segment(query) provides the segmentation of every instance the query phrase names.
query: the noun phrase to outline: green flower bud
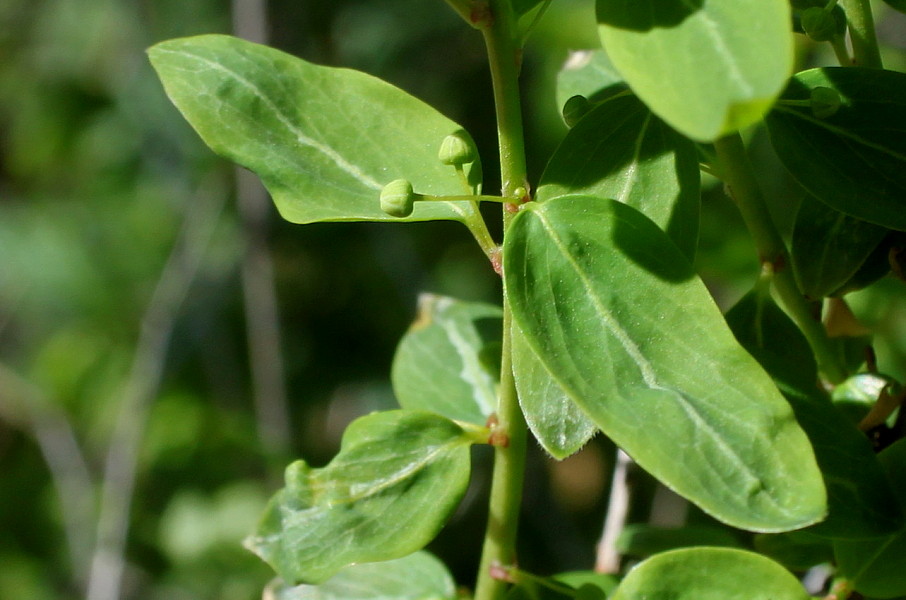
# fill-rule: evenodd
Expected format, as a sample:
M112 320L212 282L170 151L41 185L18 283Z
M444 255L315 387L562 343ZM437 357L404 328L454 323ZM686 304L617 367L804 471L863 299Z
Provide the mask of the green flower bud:
M380 196L380 201L381 209L386 213L392 216L400 218L406 217L412 214L415 200L417 196L414 192L412 185L408 180L402 179L397 179L386 185L382 190Z
M446 136L443 140L438 153L438 158L443 164L448 165L459 166L473 162L476 158L474 149L468 140L461 133L457 133Z
M801 25L803 30L812 40L820 42L832 40L837 33L837 22L832 13L824 8L820 7L811 7L802 12L801 17Z
M817 87L811 90L810 101L810 106L813 114L816 118L823 119L833 116L839 109L841 105L841 99L837 91L827 87Z
M564 105L562 111L562 115L565 122L568 127L572 128L585 114L589 112L591 105L589 101L586 97L580 95L576 95L569 98Z

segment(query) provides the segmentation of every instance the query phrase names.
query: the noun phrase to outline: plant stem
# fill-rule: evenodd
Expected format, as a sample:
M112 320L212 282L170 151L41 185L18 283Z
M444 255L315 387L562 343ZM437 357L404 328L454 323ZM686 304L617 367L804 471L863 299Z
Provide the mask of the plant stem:
M475 595L476 600L498 600L504 596L508 584L493 577L492 568L496 565L515 564L515 545L524 476L527 430L518 402L512 368L512 317L504 289L503 340L500 389L497 411L497 429L509 443L496 445L487 525ZM517 188L527 188L523 130L518 78L519 66L519 50L516 45L515 17L509 0L492 0L488 18L481 27L489 58L496 109L500 155L502 195L515 198ZM504 232L513 216L504 206Z
M805 299L799 291L790 268L788 254L784 243L769 214L739 134L733 134L715 141L715 147L720 176L729 188L731 196L739 209L756 246L761 261L772 273L772 283L786 311L806 337L824 376L830 383L840 383L846 376L846 370L840 362L821 323L815 319Z
M882 62L879 50L871 8L870 0L839 0L846 13L853 50L853 63L857 66L876 68L882 68Z

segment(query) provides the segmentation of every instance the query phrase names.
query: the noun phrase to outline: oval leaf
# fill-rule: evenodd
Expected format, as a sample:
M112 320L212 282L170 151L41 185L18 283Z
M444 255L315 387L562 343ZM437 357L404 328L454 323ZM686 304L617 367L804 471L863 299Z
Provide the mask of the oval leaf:
M543 200L572 193L583 194L615 199L635 207L664 229L691 261L698 242L700 183L698 154L694 144L671 129L633 95L622 95L607 99L587 114L571 129L550 160L541 178L537 192L537 200Z
M381 211L379 197L385 184L400 178L411 181L417 193L437 195L460 195L465 192L456 171L438 161L437 152L444 137L463 130L425 103L378 79L356 71L314 65L271 48L220 34L169 40L152 47L148 53L169 97L203 139L217 153L259 174L285 220L298 223L325 221L414 221L440 219L461 220L474 209L469 202L419 202L411 216L400 220ZM472 168L472 180L479 175L480 168Z
M850 280L889 232L886 228L852 218L816 200L810 196L805 196L796 217L792 240L791 256L796 278L803 293L813 299L820 299L833 293Z
M712 515L736 527L764 531L792 529L817 522L826 512L823 484L808 441L768 375L736 342L706 289L678 249L656 225L636 210L619 202L584 196L565 196L541 203L529 203L513 221L504 248L505 283L514 318L534 351L572 399L612 439L653 475Z
M382 599L405 600L456 600L457 596L455 582L442 562L427 552L417 552L403 558L384 562L357 564L345 568L320 585L303 585L288 587L279 582L270 589L273 600L377 600Z
M353 421L344 434L340 452L325 468L312 469L303 461L294 462L286 469L286 487L272 498L254 535L246 541L246 546L269 563L283 580L290 584L323 582L349 564L399 558L420 549L434 537L459 503L468 485L470 437L452 421L434 414L399 410L373 414Z
M513 326L512 337L513 371L521 408L530 429L541 446L554 458L563 460L579 450L598 432L598 427L575 403L560 386L528 344L518 327Z
M810 596L799 581L788 571L778 564L760 555L747 551L725 548L693 548L670 551L657 555L641 563L628 573L610 600L646 600L666 598L673 600L810 600Z
M638 96L660 117L680 132L698 141L708 142L760 121L785 86L793 67L793 37L788 0L737 0L730 2L711 0L597 0L597 15L604 47L614 64Z
M399 344L393 362L391 377L394 391L401 406L406 409L431 411L452 419L484 425L488 417L496 408L502 332L502 312L499 307L487 304L462 302L451 298L424 293L419 299L418 316Z
M819 87L834 89L842 102L835 114L821 118L816 117L809 106L796 106L779 102L767 119L771 139L776 153L791 175L818 200L849 216L897 230L906 230L906 94L906 74L877 69L841 67L809 70L795 75L783 96L783 100L807 103L813 89Z

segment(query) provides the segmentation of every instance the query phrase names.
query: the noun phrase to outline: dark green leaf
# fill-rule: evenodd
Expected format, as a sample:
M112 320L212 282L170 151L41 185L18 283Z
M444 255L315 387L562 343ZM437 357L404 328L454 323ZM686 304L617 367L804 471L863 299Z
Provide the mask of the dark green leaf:
M545 202L527 204L512 222L504 249L505 282L515 320L532 348L569 397L610 437L652 474L714 516L734 526L753 530L776 531L805 526L820 520L826 511L823 485L808 441L768 375L737 343L707 291L677 247L653 222L631 207L615 201L585 196L565 196Z
M835 553L840 572L851 581L857 591L867 596L878 598L894 598L906 594L906 527L902 527L898 530L885 537L857 541L837 540L834 545ZM879 456L880 462L895 493L897 501L902 508L906 508L906 440L901 440L884 450Z
M886 228L852 218L807 195L803 200L796 218L792 241L791 258L797 280L803 293L813 299L820 299L831 294L846 283L859 269L888 233Z
M395 179L411 180L417 193L437 195L463 195L463 186L454 169L441 163L436 156L444 137L463 130L429 106L381 80L356 71L314 65L274 49L219 34L168 40L149 49L149 56L170 98L207 144L219 154L257 173L268 189L283 217L298 224L320 221L399 221L380 210L379 198L382 187ZM406 221L442 219L461 220L474 209L469 202L420 202ZM479 175L480 166L472 169L473 180Z
M823 87L835 90L841 98L841 108L831 116L821 119L814 116L808 106L793 106L780 102L767 120L774 148L784 165L798 182L820 201L849 216L897 230L906 230L906 74L878 69L841 67L809 70L796 75L783 95L783 100L800 101L809 99L812 88Z
M276 584L271 591L273 600L457 600L456 584L442 562L426 552L417 552L399 559L382 562L358 564L343 568L335 575L320 585L302 585L291 587Z
M790 8L787 0L736 0L732 3L698 0L597 0L597 16L604 47L614 64L636 94L660 117L680 132L698 141L707 142L760 121L784 87L793 67L793 36L790 26Z
M496 408L502 332L502 312L500 308L489 304L471 303L425 293L419 298L418 316L398 346L392 368L392 380L394 391L401 406L406 409L431 411L452 419L484 425L488 417Z
M272 498L255 534L246 541L247 546L272 566L281 578L289 584L323 582L349 564L399 558L420 549L434 537L458 504L468 484L470 437L452 421L434 414L401 410L373 414L354 421L344 433L340 453L325 468L313 469L302 461L296 461L286 470L286 487Z
M520 404L528 426L539 443L553 458L564 459L576 452L597 433L598 428L569 397L526 342L520 330L514 326L512 335L513 355L513 368Z
M725 548L692 548L672 551L660 554L648 559L629 572L610 600L652 600L656 599L685 600L810 600L810 597L797 579L783 567L767 558L747 551Z
M741 542L727 529L705 525L691 525L672 528L643 524L631 524L624 527L617 541L617 549L621 554L640 558L644 558L658 553L683 547L698 546L739 547Z
M816 534L838 538L864 537L882 534L901 525L903 517L893 499L892 493L867 437L834 407L829 397L818 388L816 366L807 341L794 324L769 296L760 296L753 292L744 297L727 315L727 320L740 342L770 373L790 403L800 424L808 436L823 474L828 494L829 513L826 520L809 529Z
M811 534L806 530L775 534L757 534L754 539L754 546L757 551L782 564L790 570L803 571L820 564L833 562L833 546L830 540Z
M569 132L550 160L541 178L536 196L540 201L559 196L574 193L615 199L635 207L664 229L691 261L698 242L700 195L700 179L697 150L692 142L677 133L656 117L633 95L621 95L607 99L583 117Z

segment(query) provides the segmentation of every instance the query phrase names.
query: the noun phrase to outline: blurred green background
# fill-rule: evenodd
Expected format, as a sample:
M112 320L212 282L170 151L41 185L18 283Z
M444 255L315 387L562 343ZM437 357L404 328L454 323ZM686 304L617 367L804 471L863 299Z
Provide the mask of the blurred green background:
M259 597L271 571L240 546L270 494L281 485L282 468L296 456L320 466L334 455L344 426L356 416L394 405L387 375L395 346L414 314L417 295L424 291L498 303L499 282L463 227L450 223L410 225L326 224L297 227L281 222L255 183L207 150L166 98L143 53L149 45L171 37L214 32L255 31L263 9L269 44L315 62L352 67L378 75L436 106L473 133L484 159L487 191L498 189L492 101L481 39L439 0L230 1L224 0L3 0L0 4L0 598L161 598L249 599ZM557 465L534 452L524 517L523 566L544 572L590 567L603 515L611 450L599 439L578 457ZM527 48L524 71L530 170L536 182L547 157L565 132L554 101L555 74L571 50L596 47L592 0L556 0ZM758 265L731 206L713 185L706 197L699 268L724 307L739 297L752 282ZM432 549L446 559L463 585L471 584L483 526L487 455L477 452L473 491ZM906 316L900 283L888 280L853 302L861 316L888 332L878 343L882 369L906 377ZM778 220L788 225L794 193L759 137L754 141L771 166L763 183L776 201ZM880 21L888 67L903 68L906 40L902 18ZM814 48L803 46L803 63L823 59Z

